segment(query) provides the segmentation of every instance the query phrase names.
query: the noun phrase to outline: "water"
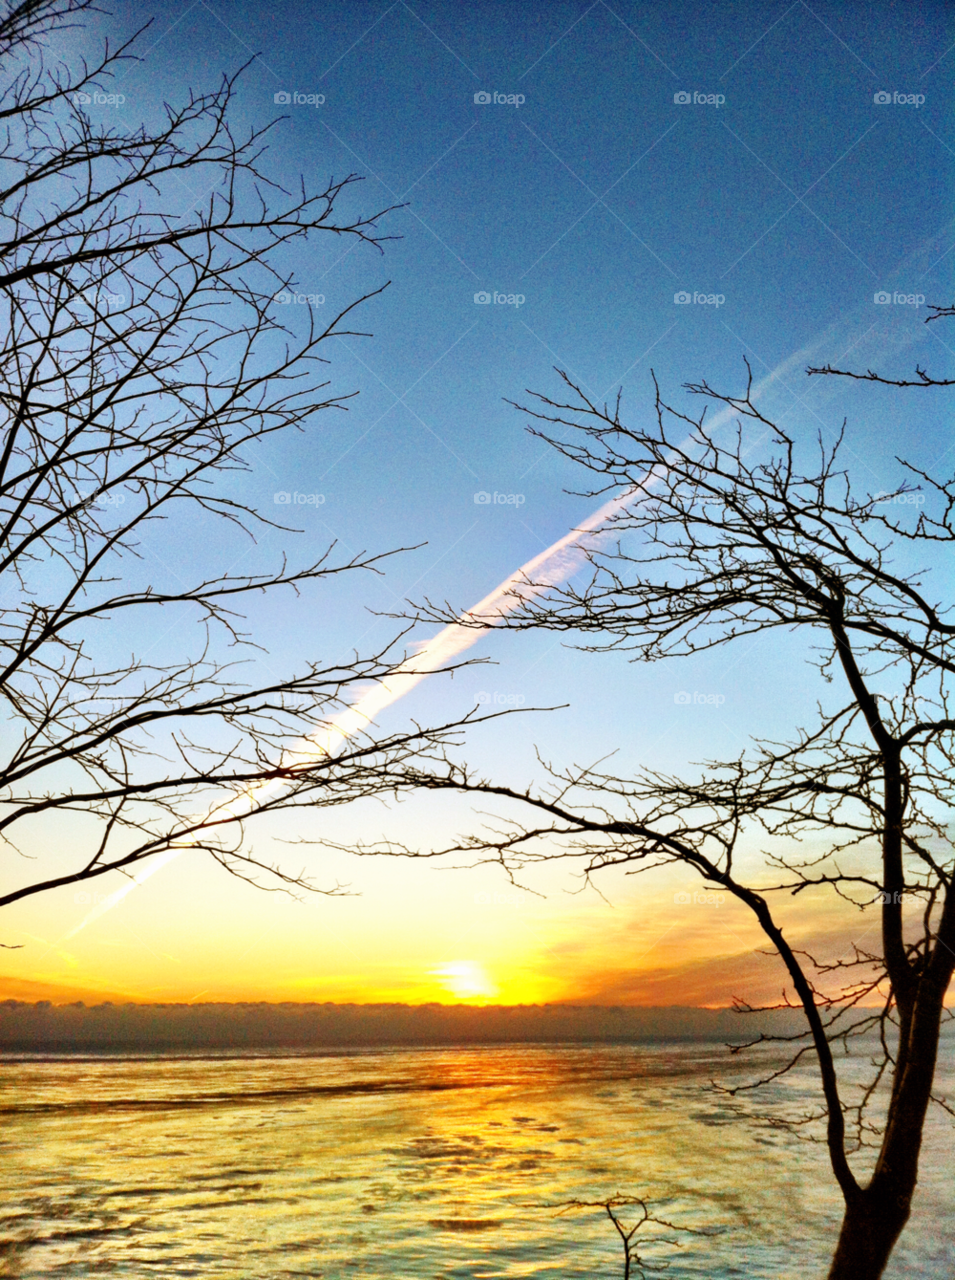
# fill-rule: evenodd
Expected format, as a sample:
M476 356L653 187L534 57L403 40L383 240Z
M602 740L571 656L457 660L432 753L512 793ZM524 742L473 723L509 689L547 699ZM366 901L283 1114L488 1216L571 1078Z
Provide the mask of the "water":
M738 1066L719 1045L580 1048L515 1047L306 1054L40 1058L9 1055L0 1060L0 1196L0 1276L24 1280L94 1276L282 1280L290 1277L451 1278L621 1276L622 1250L602 1209L559 1211L567 1200L602 1200L617 1192L642 1195L657 1215L707 1234L671 1233L646 1248L650 1261L669 1260L671 1278L798 1280L824 1276L839 1218L839 1202L823 1150L754 1118L813 1104L812 1073L793 1074L764 1094L728 1099L707 1087L711 1077L729 1080ZM934 1115L912 1220L887 1275L894 1280L955 1275L950 1119Z

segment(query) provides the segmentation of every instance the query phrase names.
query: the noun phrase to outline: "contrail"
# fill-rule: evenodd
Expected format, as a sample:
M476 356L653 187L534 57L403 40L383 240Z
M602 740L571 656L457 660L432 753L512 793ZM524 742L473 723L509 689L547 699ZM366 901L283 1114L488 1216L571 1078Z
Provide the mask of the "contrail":
M299 762L310 753L315 760L332 754L334 749L373 723L376 716L415 688L418 683L476 643L488 628L477 628L472 624L451 623L422 645L418 652L400 664L390 676L377 682L354 703L289 753ZM576 570L585 555L580 540L625 506L629 492L604 504L591 517L518 569L468 612L473 617L492 619L506 616L518 603L513 593L518 586L528 595L528 579L539 579L538 590L565 582ZM120 903L131 891L193 846L187 844L169 849L150 858L125 884L100 902L61 941L67 941ZM252 809L255 802L281 790L283 783L279 780L265 783L212 810L218 815Z
M632 500L633 487L605 503L579 525L515 571L457 621L446 626L390 674L366 691L357 701L289 753L300 763L303 754L320 760L359 731L366 730L378 715L414 689L420 682L475 644L492 626L494 619L507 617L524 599L566 582L584 562L588 548L582 544L587 535L594 533ZM193 846L185 844L155 855L122 886L97 904L62 941L68 940L120 903L135 888ZM755 398L802 363L822 344L835 328L833 324L824 334L786 359L754 386L751 393ZM211 811L218 814L251 810L256 801L282 789L281 780L256 787ZM728 406L708 420L709 429L717 428L740 415ZM645 487L653 483L654 477L649 471L641 483ZM488 628L474 626L477 619L488 619ZM692 443L689 435L680 447Z

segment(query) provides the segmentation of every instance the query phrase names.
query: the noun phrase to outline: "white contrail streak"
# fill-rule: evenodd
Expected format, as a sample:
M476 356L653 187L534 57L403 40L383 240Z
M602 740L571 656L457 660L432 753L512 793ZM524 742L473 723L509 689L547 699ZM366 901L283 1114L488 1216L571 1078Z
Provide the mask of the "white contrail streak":
M303 741L290 754L298 764L305 758L321 759L358 732L368 729L378 714L411 691L421 681L473 645L486 630L456 623L446 626L387 677L375 683L357 701ZM468 612L475 617L491 620L506 616L518 603L513 591L519 587L528 596L528 580L540 583L538 590L564 582L574 573L584 557L581 538L599 528L610 516L625 506L628 494L607 502L588 519L517 570ZM127 882L96 905L61 941L70 939L119 904L130 892L192 846L185 844L157 854L135 872ZM282 780L262 784L212 811L218 816L252 810L255 802L281 790Z
M357 733L370 727L377 715L413 690L420 682L475 644L496 619L508 616L525 598L566 582L585 561L587 547L582 540L595 533L632 500L632 489L604 503L596 512L518 569L462 616L465 621L448 624L386 678L377 682L348 708L288 753L299 764L305 758L321 759ZM120 903L135 888L193 846L186 844L158 853L132 875L128 882L98 903L63 940L71 938ZM752 388L752 397L759 396L780 379L804 363L828 334L787 358ZM265 783L212 810L216 815L252 810L256 801L281 789L282 781ZM707 421L708 429L715 429L740 415L728 406ZM653 484L654 477L648 472L642 483L645 488ZM477 619L488 619L488 628L475 627ZM689 436L681 447L691 443Z

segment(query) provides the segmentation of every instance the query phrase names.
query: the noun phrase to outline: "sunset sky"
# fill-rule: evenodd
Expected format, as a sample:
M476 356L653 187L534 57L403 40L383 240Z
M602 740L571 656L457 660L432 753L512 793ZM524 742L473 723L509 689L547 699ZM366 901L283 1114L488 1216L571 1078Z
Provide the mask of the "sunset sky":
M262 671L373 650L398 629L383 613L427 597L465 610L590 515L602 501L566 493L589 483L524 430L525 418L503 401L558 391L554 365L566 370L599 402L624 390L624 413L637 423L652 410L651 367L674 402L689 405L680 384L701 379L735 394L744 387L744 354L766 388L761 406L807 443L847 425L847 460L861 489L893 491L903 478L895 456L950 472L955 454L946 392L912 396L805 375L805 365L832 363L907 377L917 363L950 377L955 330L923 325L926 303L952 303L952 121L955 24L943 5L723 4L716 24L712 4L594 4L204 3L129 7L153 18L146 61L120 74L124 128L257 55L245 74L237 116L258 124L281 112L270 161L286 183L359 173L368 179L347 199L365 212L396 203L383 255L327 236L290 264L302 293L326 316L389 280L353 325L374 335L327 344L332 391L360 391L346 413L320 415L308 431L268 442L249 475L231 478L236 494L274 516L276 492L312 495L293 509L302 533L198 547L190 527L156 527L142 550L158 583L181 563L274 566L284 549L302 562L335 540L345 554L427 544L390 561L384 578L359 575L250 606L248 628L266 648ZM481 822L468 801L429 795L402 803L276 817L251 830L255 852L351 892L296 901L237 882L200 854L185 853L80 929L96 902L121 887L119 878L28 899L4 911L0 999L456 1001L726 1005L735 994L774 998L783 978L742 906L692 897L702 887L679 868L643 880L608 874L596 894L561 866L512 887L499 870L350 856L288 842L393 838L426 849ZM469 652L492 663L421 683L380 716L381 728L449 720L482 703L567 708L475 728L458 754L498 781L521 787L544 776L533 747L554 764L589 764L615 751L613 770L690 770L692 761L738 754L752 735L782 737L811 719L821 687L804 638L773 635L692 660L641 667L618 655L580 654L552 634L490 635ZM877 922L804 894L784 912L789 938L835 958ZM64 818L35 829L20 853L63 868L80 833ZM157 660L197 641L172 620L148 634L119 631L110 643ZM75 57L99 34L121 35L134 17L121 7L60 52ZM35 866L9 856L3 883L20 884ZM719 695L723 702L675 703L679 692ZM276 103L276 95L324 96L324 103Z

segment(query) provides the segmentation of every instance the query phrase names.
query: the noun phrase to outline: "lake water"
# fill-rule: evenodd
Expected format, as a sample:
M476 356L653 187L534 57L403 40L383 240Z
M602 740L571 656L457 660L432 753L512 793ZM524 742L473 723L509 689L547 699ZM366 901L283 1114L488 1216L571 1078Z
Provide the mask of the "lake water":
M648 1260L670 1260L670 1278L805 1280L824 1276L840 1213L824 1150L757 1121L815 1101L811 1071L791 1075L768 1090L729 1098L711 1091L710 1078L732 1081L739 1067L721 1046L499 1047L306 1054L50 1058L8 1055L0 1060L0 1242L0 1276L21 1280L105 1276L132 1280L199 1276L277 1280L293 1277L409 1277L442 1280L502 1277L620 1277L623 1250L603 1210L559 1210L567 1200L602 1200L617 1192L641 1195L659 1216L708 1234L673 1233L648 1247ZM934 1114L912 1219L887 1275L898 1280L955 1275L952 1121Z

